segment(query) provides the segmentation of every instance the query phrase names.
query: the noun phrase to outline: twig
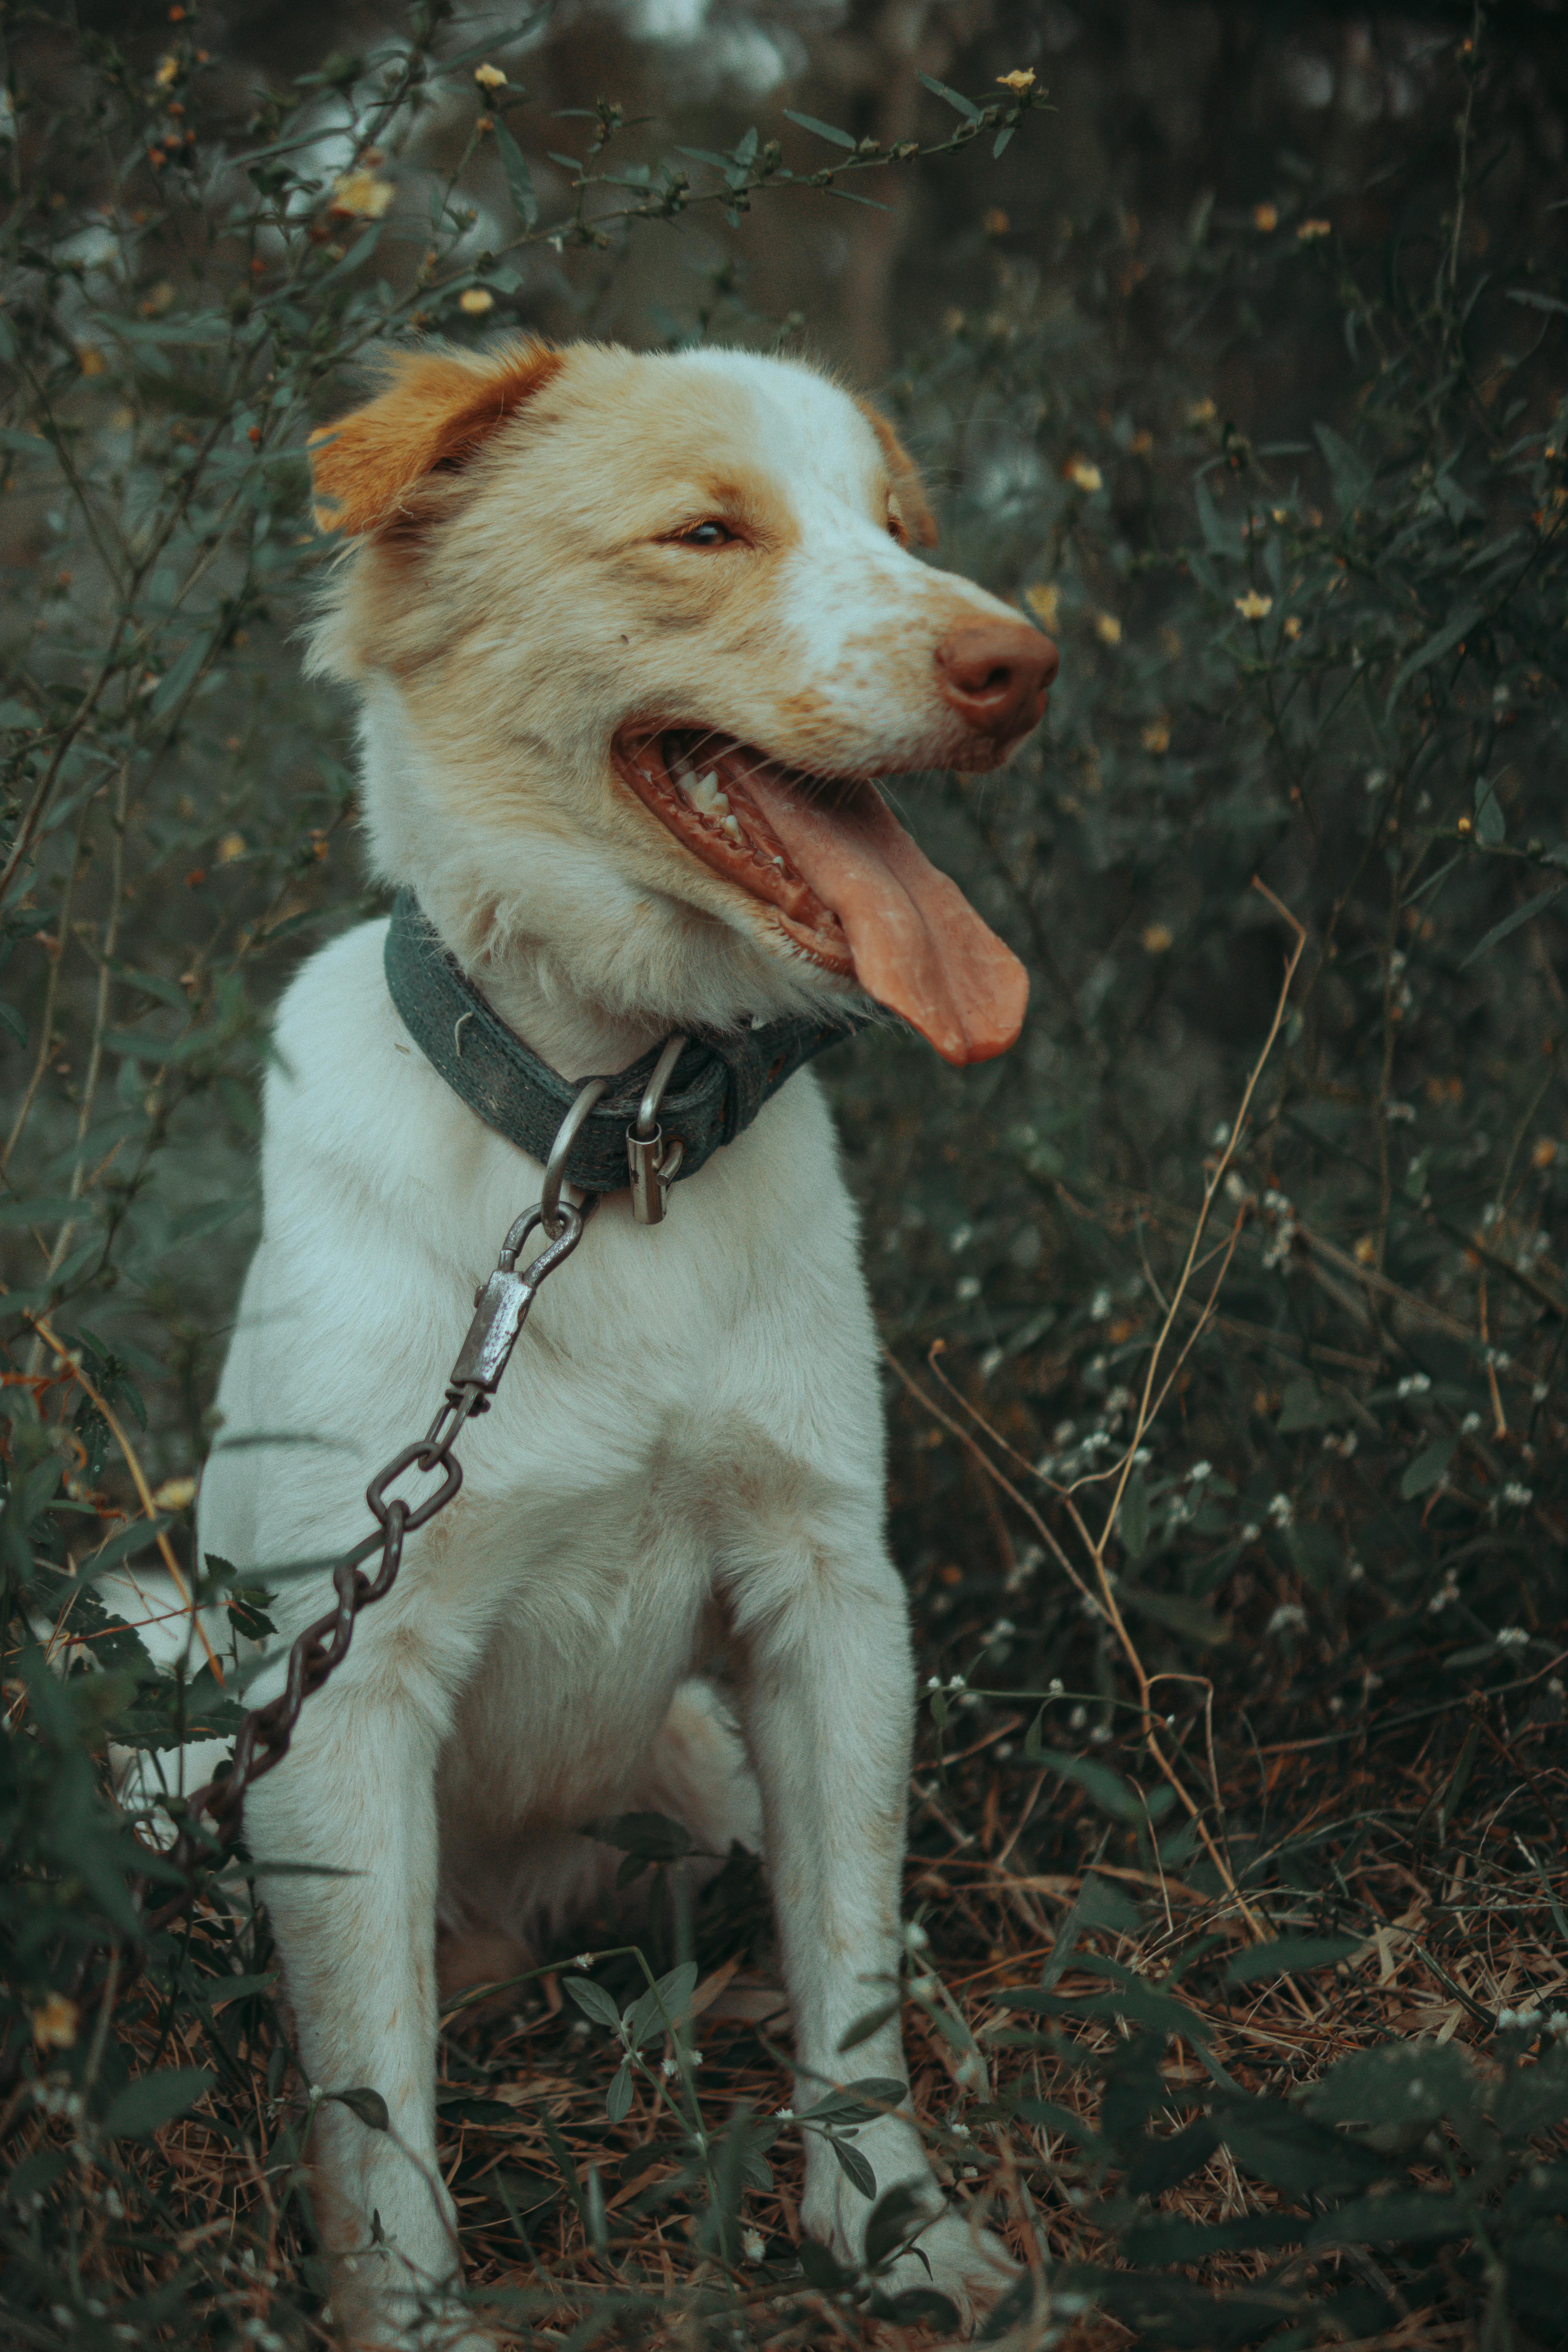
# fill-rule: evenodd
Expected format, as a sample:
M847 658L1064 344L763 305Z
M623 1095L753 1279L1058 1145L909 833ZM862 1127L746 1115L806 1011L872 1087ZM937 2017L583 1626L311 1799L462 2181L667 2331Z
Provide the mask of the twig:
M26 1318L103 1418L125 1461L147 1519L156 1523L158 1513L141 1462L122 1425L81 1365L79 1351L68 1350L45 1318L23 1309ZM192 1593L180 1569L165 1530L155 1528L155 1542L220 1688L226 1685L222 1668L210 1643Z

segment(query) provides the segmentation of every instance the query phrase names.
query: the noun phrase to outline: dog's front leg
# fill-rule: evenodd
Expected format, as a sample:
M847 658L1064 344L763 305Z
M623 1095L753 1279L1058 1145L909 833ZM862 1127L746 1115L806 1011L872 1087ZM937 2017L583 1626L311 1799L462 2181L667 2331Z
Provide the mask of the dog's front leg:
M799 2113L836 2083L871 2076L907 2079L897 2013L847 2055L839 2048L849 2027L896 1990L901 1955L900 1890L913 1701L910 1634L902 1584L879 1542L857 1545L852 1567L843 1569L814 1545L779 1607L777 1571L744 1644L746 1729L764 1801L764 1850L793 2014ZM859 2128L855 2142L876 2173L878 2196L905 2182L931 2219L918 2239L923 2256L902 2257L888 2283L892 2291L930 2283L955 2302L964 2325L1007 2284L1005 2251L945 2206L911 2120L895 2113ZM872 2205L848 2179L820 2132L807 2132L804 2226L846 2259L859 2262Z
M384 2100L390 2128L380 2131L332 2097L317 2105L311 2146L318 2228L333 2263L332 2306L353 2346L482 2346L452 2315L448 2290L458 2268L450 2203L436 2166L434 2099L436 2040L435 1922L437 1859L435 1771L446 1710L427 1677L384 1667L373 1653L353 1661L353 1684L331 1683L306 1703L289 1757L246 1801L246 1837L258 1858L307 1868L262 1877L309 2080L318 2094L368 2088ZM383 1629L363 1625L358 1636L368 1651Z

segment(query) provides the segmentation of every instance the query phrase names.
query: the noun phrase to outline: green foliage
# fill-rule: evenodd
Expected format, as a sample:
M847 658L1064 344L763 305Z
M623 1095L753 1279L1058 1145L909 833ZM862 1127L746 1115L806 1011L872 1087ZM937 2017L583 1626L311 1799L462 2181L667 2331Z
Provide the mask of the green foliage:
M1041 740L1007 775L901 788L925 840L1031 969L1037 1010L1015 1055L956 1076L884 1031L847 1048L834 1077L885 1328L929 1373L897 1390L895 1517L930 1678L919 1837L957 1810L984 1826L973 1741L994 1796L1026 1777L1037 1866L1071 1885L1032 1981L983 1950L951 1990L931 1943L969 1932L956 1908L911 1931L910 1968L868 1990L846 2055L899 2005L931 2066L922 2113L935 2148L969 2196L1035 2232L1043 2260L991 2318L1050 2343L1096 2305L1156 2345L1367 2336L1418 2308L1462 2315L1491 2347L1555 2341L1562 2294L1568 2049L1557 2009L1500 2012L1424 1919L1402 1931L1484 2045L1378 2039L1335 2063L1247 2073L1231 2032L1253 2003L1344 2001L1391 1929L1358 1873L1393 1799L1287 1825L1251 1773L1254 1723L1338 1757L1418 1727L1405 1852L1435 1885L1496 1754L1527 1871L1496 1896L1522 1952L1567 1937L1537 1728L1562 1725L1567 1155L1562 1085L1568 425L1561 206L1550 235L1513 243L1485 210L1499 135L1480 48L1442 67L1440 102L1459 126L1445 210L1413 187L1398 240L1363 246L1345 192L1285 168L1265 230L1201 206L1158 251L1124 215L1073 223L1049 275L978 236L973 304L925 326L887 388L942 509L944 560L1021 602L1061 638L1061 680ZM115 37L47 11L12 32L0 542L13 565L1 638L5 1734L0 1746L6 2318L17 2342L269 2347L320 2341L305 2149L324 2098L385 2128L378 2086L305 2084L291 2053L264 1913L241 1865L218 1876L195 1925L161 1921L172 1756L189 1737L227 1738L268 1600L226 1561L190 1557L216 1360L254 1221L268 1010L292 959L372 907L348 835L355 816L344 715L300 683L294 635L326 550L308 511L307 436L354 369L411 327L458 336L532 321L550 300L581 312L692 214L730 226L802 187L878 204L906 173L984 138L979 163L1028 152L1039 86L982 96L922 74L933 136L880 143L784 108L799 166L757 126L666 152L602 99L552 121L512 79L528 42L492 23L482 43L440 8L289 85L247 80L203 47L195 13ZM572 2144L542 2096L546 2173L483 2152L517 2112L454 2029L443 2124L462 2136L462 2195L537 2266L537 2284L481 2284L506 2325L574 2344L678 2325L723 2338L837 2337L854 2308L909 2324L947 2314L885 2279L915 2220L855 2135L900 2087L829 2084L797 2117L719 2096L699 2073L693 1951L594 1953L565 1981L551 2063L595 2084L593 2131ZM868 2265L744 2251L803 2131L822 2133L872 2203ZM100 1580L169 1548L205 1605L213 1648L156 1662L104 1604ZM652 1917L690 1842L679 1825L637 1814L596 1826ZM1310 386L1231 403L1284 320L1310 315L1326 358ZM712 268L670 338L782 339ZM754 1884L727 1869L692 1937L720 1963L757 1934ZM692 2266L672 2288L638 2232L673 2209L689 2220ZM234 2184L219 2231L192 2222L194 2181ZM1194 2183L1224 2154L1237 2210L1194 2206ZM122 1805L110 1796L109 1748L140 1765Z

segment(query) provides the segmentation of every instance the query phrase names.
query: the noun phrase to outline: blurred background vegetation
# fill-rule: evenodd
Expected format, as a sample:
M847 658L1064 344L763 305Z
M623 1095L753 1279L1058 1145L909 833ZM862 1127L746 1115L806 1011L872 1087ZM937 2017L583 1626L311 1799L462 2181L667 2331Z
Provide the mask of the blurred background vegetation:
M1568 678L1568 16L1555 4L1407 9L1023 0L637 0L621 9L231 5L6 6L0 458L4 1387L5 2180L7 2339L29 2346L325 2341L300 2158L310 2109L244 1869L185 1926L152 1933L126 1883L170 1873L109 1795L106 1754L237 1719L210 1671L159 1675L96 1597L95 1574L162 1550L197 1582L190 1511L227 1322L257 1221L257 1097L271 1003L303 953L364 914L347 709L299 677L299 630L327 550L310 521L302 447L377 342L414 331L727 341L816 355L882 398L929 476L948 563L1020 603L1061 641L1062 676L1042 738L1000 779L910 778L904 814L1031 968L1033 1013L1014 1055L963 1075L884 1031L827 1062L889 1352L896 1545L915 1596L925 1693L910 1895L925 1925L904 1988L920 2114L963 2194L994 2197L1030 2271L995 2325L1040 2343L1562 2342L1564 2075L1565 1232L1563 687ZM442 2093L475 2277L519 2332L816 2338L860 2326L875 2284L798 2266L775 2061L743 2020L677 2042L679 2103L605 2119L609 2061L550 1975L451 2024ZM738 1867L697 1923L694 1958L767 1985L767 1923ZM241 1633L267 1605L208 1574Z

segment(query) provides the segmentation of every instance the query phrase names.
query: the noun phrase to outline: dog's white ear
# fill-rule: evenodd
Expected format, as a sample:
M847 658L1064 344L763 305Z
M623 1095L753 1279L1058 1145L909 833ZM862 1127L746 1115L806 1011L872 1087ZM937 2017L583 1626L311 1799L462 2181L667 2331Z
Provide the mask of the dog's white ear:
M531 397L563 368L565 356L537 339L513 338L479 352L441 347L393 353L386 362L390 383L377 398L309 436L316 519L321 530L360 534L411 519L413 494L434 472L458 469Z
M939 536L937 523L926 498L920 473L889 422L869 401L861 398L856 402L877 436L892 484L899 511L910 538L921 545L929 547L936 545Z

